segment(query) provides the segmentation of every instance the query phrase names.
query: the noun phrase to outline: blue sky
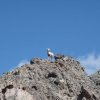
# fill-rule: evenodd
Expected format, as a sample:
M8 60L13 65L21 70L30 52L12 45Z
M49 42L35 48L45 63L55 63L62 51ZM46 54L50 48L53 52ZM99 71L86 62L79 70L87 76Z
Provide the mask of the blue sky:
M99 0L93 1L95 0L1 0L0 3L0 74L1 74L14 68L20 64L21 63L25 63L31 59L33 57L37 57L46 59L47 57L46 52L46 48L51 48L51 49L55 54L57 53L61 53L63 54L72 56L76 58L81 62L82 62L83 67L85 64L86 69L89 74L99 69L100 55L100 44L99 46L100 40L100 2Z

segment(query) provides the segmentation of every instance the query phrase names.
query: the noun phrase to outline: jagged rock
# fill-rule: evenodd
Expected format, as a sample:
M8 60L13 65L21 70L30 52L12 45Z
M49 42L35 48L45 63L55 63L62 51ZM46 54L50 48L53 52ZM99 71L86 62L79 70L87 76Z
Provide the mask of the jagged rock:
M96 92L100 94L100 70L90 76L90 79L93 80L93 81L95 85Z
M95 82L91 78L86 75L83 67L81 67L80 63L71 57L61 57L63 58L56 59L55 62L51 62L46 60L35 58L33 58L30 62L30 64L26 64L18 68L11 72L9 72L5 74L0 77L0 100L100 100L100 90L97 89L96 86Z
M55 60L64 58L65 56L61 54L57 54L54 56Z
M37 58L33 58L30 62L30 64L39 64L42 59Z
M90 77L94 82L97 87L100 88L100 70L98 71L94 74L93 73Z

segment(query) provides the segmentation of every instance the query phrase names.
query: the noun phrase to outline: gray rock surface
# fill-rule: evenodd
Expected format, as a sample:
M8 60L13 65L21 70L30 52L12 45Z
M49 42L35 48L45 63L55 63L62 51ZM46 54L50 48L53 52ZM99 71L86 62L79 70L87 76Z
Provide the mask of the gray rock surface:
M14 71L10 72L8 72L0 77L0 100L100 100L100 92L96 87L95 83L91 78L86 75L84 69L80 64L79 62L70 57L63 57L60 59L55 59L57 60L53 62L49 62L49 61L37 58L33 58L30 62L30 64L26 64L20 67L21 68L16 68Z
M90 77L94 82L97 87L100 88L100 70L98 71L90 76Z
M100 95L100 70L90 76L90 79L94 81L92 82L94 82L96 86L95 85L96 91L97 89Z

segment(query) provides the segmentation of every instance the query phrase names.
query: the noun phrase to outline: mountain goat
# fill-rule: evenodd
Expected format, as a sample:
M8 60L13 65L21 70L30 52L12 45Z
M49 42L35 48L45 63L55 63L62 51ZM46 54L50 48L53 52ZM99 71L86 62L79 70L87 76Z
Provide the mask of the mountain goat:
M54 52L53 54L49 48L47 50L48 60L51 61L52 61L52 60L54 57Z

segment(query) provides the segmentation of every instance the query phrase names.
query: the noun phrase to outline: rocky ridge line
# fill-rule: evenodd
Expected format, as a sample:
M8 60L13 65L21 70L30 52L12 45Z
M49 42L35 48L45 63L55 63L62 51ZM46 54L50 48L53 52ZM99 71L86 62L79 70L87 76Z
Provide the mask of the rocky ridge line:
M65 57L55 58L57 59L53 62L37 58L33 58L30 62L30 64L26 64L20 67L21 68L16 68L14 71L10 72L7 73L0 77L0 100L100 100L100 92L96 87L96 85L94 81L89 77L85 74L85 70L84 69L80 64L80 63L71 57L67 57L69 56Z

